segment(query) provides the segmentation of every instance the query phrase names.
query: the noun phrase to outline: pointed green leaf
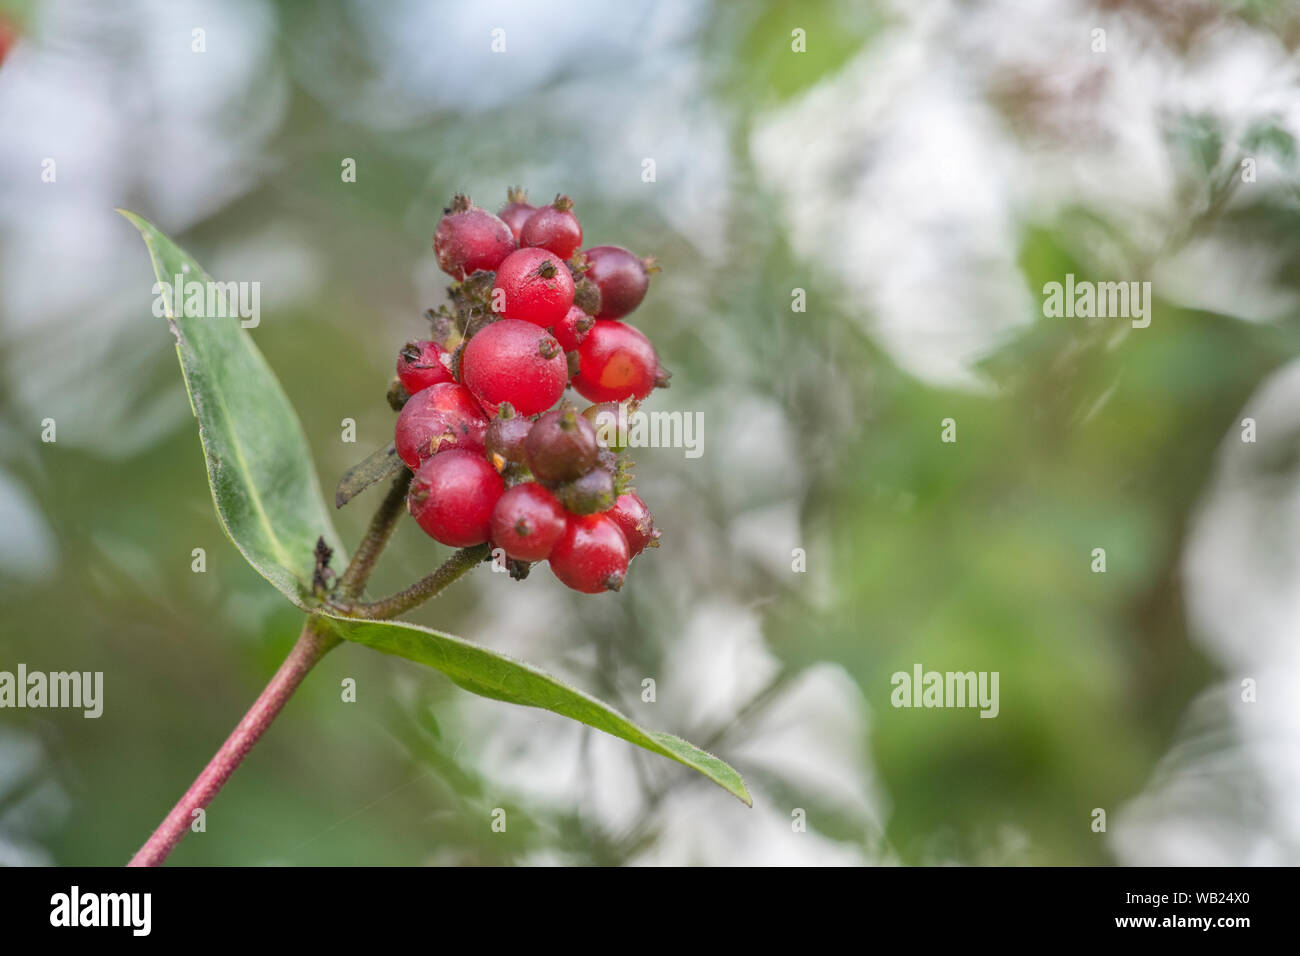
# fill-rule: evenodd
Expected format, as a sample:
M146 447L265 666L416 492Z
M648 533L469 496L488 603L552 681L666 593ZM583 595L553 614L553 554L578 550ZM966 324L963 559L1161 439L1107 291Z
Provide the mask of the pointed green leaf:
M295 604L309 610L314 604L311 591L316 540L321 537L335 552L333 566L340 566L344 555L320 490L311 455L298 418L281 385L238 317L202 317L183 315L182 303L167 301L167 320L173 334L193 413L197 419L213 501L224 530L251 565ZM146 220L123 210L119 210L140 232L149 251L158 283L173 289L178 275L186 282L210 282L210 278L192 258Z
M739 773L721 760L672 735L645 730L603 702L569 686L537 668L464 639L416 625L395 621L371 621L322 615L318 620L340 637L383 652L422 663L441 671L460 687L478 695L502 701L549 710L625 740L698 771L749 806L753 802Z

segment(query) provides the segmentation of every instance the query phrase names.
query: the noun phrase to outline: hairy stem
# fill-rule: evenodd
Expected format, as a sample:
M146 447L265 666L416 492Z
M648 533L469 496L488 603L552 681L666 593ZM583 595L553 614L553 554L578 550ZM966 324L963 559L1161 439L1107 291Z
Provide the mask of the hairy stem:
M195 811L207 806L267 729L310 670L326 653L340 642L340 637L319 634L312 619L308 619L292 651L250 709L198 777L128 865L134 867L159 866L191 827Z
M490 548L486 543L457 551L432 573L409 587L388 597L372 602L356 602L337 605L338 610L348 615L370 619L392 619L421 604L435 596L487 557Z
M394 481L387 495L374 515L366 532L345 572L340 580L340 593L346 599L352 599L360 594L374 569L375 564L392 534L397 522L404 510L406 496L413 474L404 467L401 473Z

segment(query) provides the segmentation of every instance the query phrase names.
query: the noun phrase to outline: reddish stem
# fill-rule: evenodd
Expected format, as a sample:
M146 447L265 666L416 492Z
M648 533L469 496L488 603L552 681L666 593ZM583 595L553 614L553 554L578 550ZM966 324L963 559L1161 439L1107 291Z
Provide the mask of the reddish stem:
M267 729L310 670L327 652L340 642L337 637L319 635L310 619L285 661L217 753L144 845L130 861L129 866L159 866L188 831L193 821L193 811L207 806Z

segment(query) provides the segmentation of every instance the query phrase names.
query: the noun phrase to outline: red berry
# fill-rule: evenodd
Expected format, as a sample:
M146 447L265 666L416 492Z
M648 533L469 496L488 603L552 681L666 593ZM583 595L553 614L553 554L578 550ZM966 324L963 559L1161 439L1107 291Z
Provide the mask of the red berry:
M589 267L583 276L599 287L601 307L595 316L604 319L618 319L633 311L643 300L648 289L650 273L645 261L624 248L616 246L598 246L585 251Z
M416 472L408 494L408 509L423 530L440 543L454 547L467 547L483 543L489 539L491 518L494 508L504 491L504 481L480 453L458 450L438 454L428 459Z
M547 413L534 423L524 444L528 464L535 477L545 482L560 482L578 478L592 469L597 461L598 446L595 431L590 422L578 415L570 405Z
M505 222L518 242L520 236L520 232L525 222L536 212L537 208L526 201L526 191L516 187L508 190L508 201L498 214L500 219Z
M658 542L661 532L655 528L652 514L644 502L637 494L630 492L619 496L612 510L607 513L615 522L623 532L628 544L630 557L634 557L643 551L647 546L658 547Z
M408 343L399 353L396 369L399 380L408 393L412 395L435 384L454 382L454 378L450 370L450 354L435 342L429 341L416 341Z
M581 225L572 211L573 201L567 196L559 195L551 205L540 208L526 221L519 235L520 247L539 247L554 253L562 260L566 260L581 247L582 235Z
M620 401L630 398L644 399L655 386L660 376L657 355L649 340L635 327L614 320L598 319L578 349L580 367L571 384L579 393L592 402Z
M440 451L464 449L482 453L487 420L469 390L456 383L441 383L422 390L409 399L398 416L395 428L395 443L398 454L412 470L417 469L422 461Z
M564 510L551 492L534 482L526 482L508 489L497 501L491 517L491 540L495 546L502 548L507 556L516 560L531 562L546 559L565 531L566 521Z
M571 274L562 260L544 249L524 248L512 253L498 266L493 292L493 306L503 317L527 321L542 327L550 327L561 320L573 304L574 282Z
M517 414L529 416L553 406L563 393L567 381L568 371L565 355L555 338L531 323L513 319L501 319L477 331L464 347L460 365L462 381L490 414L495 414L501 402L509 402Z
M441 270L459 280L478 270L494 271L516 248L515 236L500 218L471 203L468 197L458 194L440 220L435 232L433 245Z
M572 515L568 517L564 534L551 551L549 561L553 572L557 578L570 588L586 593L599 593L606 590L618 590L623 583L629 560L628 544L617 524L604 513L582 516Z
M594 319L580 308L575 305L569 309L565 316L553 326L553 333L563 349L567 352L577 350L594 323Z

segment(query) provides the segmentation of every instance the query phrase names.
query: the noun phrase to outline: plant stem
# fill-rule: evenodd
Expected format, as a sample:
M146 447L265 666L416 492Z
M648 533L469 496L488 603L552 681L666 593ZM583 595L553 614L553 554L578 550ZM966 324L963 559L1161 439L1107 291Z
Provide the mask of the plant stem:
M159 866L192 825L194 811L207 806L267 729L308 672L326 653L340 642L340 637L319 634L313 621L309 618L291 652L256 701L195 781L144 845L131 860L128 867Z
M340 591L347 600L360 594L373 571L375 563L388 541L404 509L405 499L413 474L404 467L401 473L394 481L387 495L373 517L368 528L351 561L340 580Z
M406 589L381 600L338 605L338 610L349 615L369 619L392 619L432 598L483 560L489 553L489 545L482 544L457 551L433 572Z
M316 619L309 617L292 651L241 721L184 795L128 865L133 866L159 866L191 827L194 810L206 808L264 733L310 670L326 653L341 642L341 638L319 631ZM353 602L364 588L403 511L405 499L412 475L404 469L373 516L367 531L339 582L341 601L333 606L339 612L370 619L390 619L434 596L488 555L488 544L460 550L430 575L405 590L375 603Z

